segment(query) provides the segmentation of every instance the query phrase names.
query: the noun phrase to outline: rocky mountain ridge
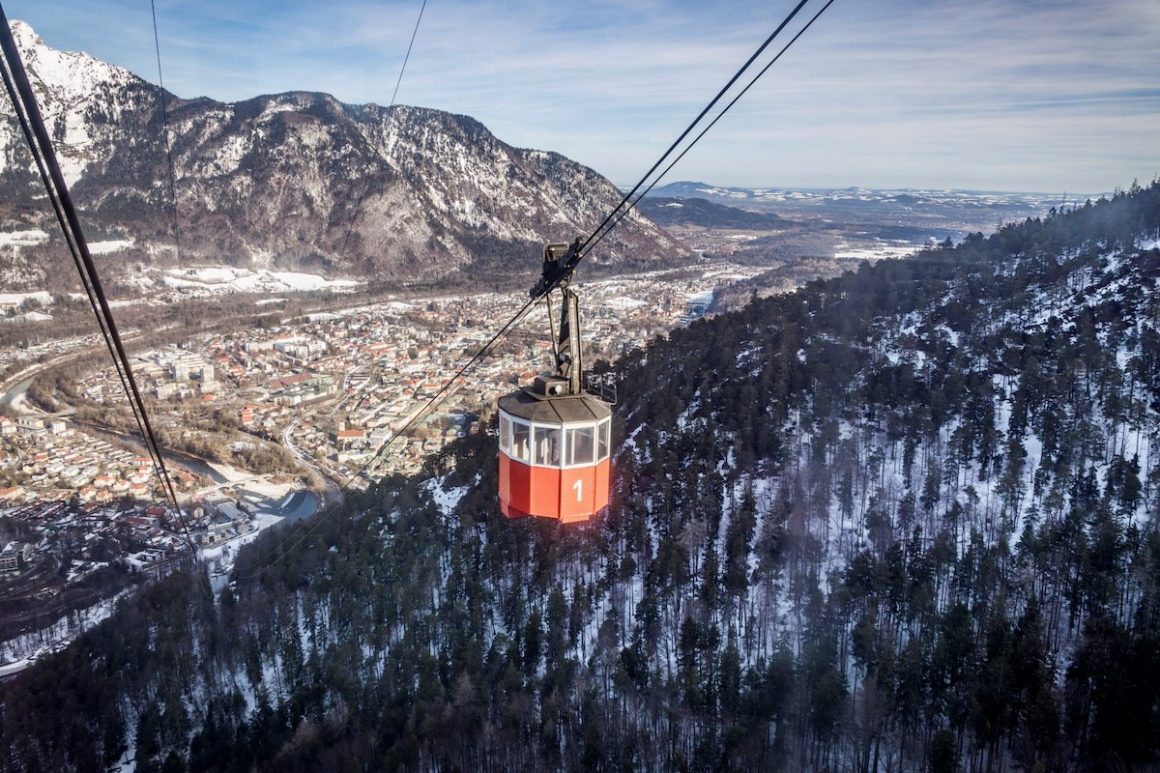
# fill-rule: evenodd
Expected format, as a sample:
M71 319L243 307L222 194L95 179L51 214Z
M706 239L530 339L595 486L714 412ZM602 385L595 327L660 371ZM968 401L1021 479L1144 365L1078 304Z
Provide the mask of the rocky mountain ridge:
M157 88L127 71L82 54L49 48L26 23L14 21L12 27L90 241L116 245L108 250L115 265L211 263L384 278L514 270L512 265L534 268L539 243L587 233L619 200L619 190L599 174L556 153L508 146L471 117L418 107L344 104L324 93L292 92L230 103L165 95L176 188L177 234L174 230L161 96ZM0 199L0 231L23 236L0 241L8 289L53 286L53 275L43 258L63 252L11 106L5 102L0 127L0 181L11 194ZM594 262L643 264L684 253L682 246L642 216L633 213L593 256Z

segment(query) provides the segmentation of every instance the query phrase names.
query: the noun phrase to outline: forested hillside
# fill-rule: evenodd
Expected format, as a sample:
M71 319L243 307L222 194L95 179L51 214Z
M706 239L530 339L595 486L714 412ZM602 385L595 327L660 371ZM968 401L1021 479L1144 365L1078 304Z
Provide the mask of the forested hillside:
M138 770L558 769L695 770L1122 770L1160 765L1160 248L1160 183L1115 197L860 270L690 326L631 354L616 366L621 380L614 504L601 520L580 529L498 516L493 433L467 437L417 479L387 479L318 524L277 533L239 561L235 586L214 600L199 581L179 574L155 585L78 643L3 687L2 764L13 770L92 770L135 756Z

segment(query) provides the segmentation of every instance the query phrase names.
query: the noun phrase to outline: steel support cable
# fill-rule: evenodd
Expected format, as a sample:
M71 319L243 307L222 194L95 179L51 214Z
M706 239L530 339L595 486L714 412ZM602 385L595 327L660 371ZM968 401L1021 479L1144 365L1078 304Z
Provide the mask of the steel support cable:
M72 238L66 227L66 222L58 200L52 188L47 169L35 145L31 129L20 106L19 98L4 60L0 60L0 75L3 79L6 90L14 106L14 112L25 137L38 172L47 192L47 197L62 228L66 244L75 263L92 310L97 320L100 332L113 357L119 377L121 374L120 364L116 357L104 320L101 316L88 278L85 274Z
M105 320L100 311L92 285L81 261L74 237L68 229L66 219L55 191L52 186L48 171L37 146L5 62L0 61L0 75L14 107L14 111L30 149L31 154L46 190L48 198L60 225L68 249L86 292L86 297L96 318L99 330L109 352L123 390L128 396L129 390L122 364L118 358ZM145 437L139 409L134 402L130 401L131 410L141 436ZM160 477L154 450L145 444L156 474Z
M86 297L96 318L101 335L108 349L123 388L128 395L128 387L121 363L117 356L106 322L99 309L91 282L80 259L73 234L69 231L66 219L42 156L36 144L32 130L29 125L5 61L0 61L0 74L4 81L6 89L14 106L14 111L26 140L50 202L61 228L68 249L76 267L86 293ZM131 401L130 405L134 418L144 438L144 433L136 404ZM148 449L149 455L153 458L152 449Z
M625 202L630 200L633 194L647 180L729 89L744 73L805 5L808 0L802 0L721 90L673 144L650 169L587 240L596 239L589 247L582 243L578 250L578 260L583 258L590 250L623 220L640 199L658 183L691 149L789 49L835 1L829 0L794 36L745 86L721 111L648 186L643 193L624 207ZM519 322L534 303L547 296L556 285L551 285L541 294L532 298L469 363L447 382L436 396L446 391L467 368L472 366L488 351L490 346ZM393 440L393 436L383 448ZM609 226L601 233L605 225Z
M709 103L632 189L609 214L581 246L579 251L581 255L587 254L583 245L595 238L600 239L624 218L622 213L618 218L617 214L628 202L630 210L635 203L631 198L665 160L681 143L754 62L768 47L806 4L810 0L801 0ZM489 353L493 347L519 323L533 305L548 294L554 286L529 301L467 362L458 372L445 382L443 386L407 424L385 441L376 454L341 489L346 490L354 479L364 474L369 467L394 440L412 428L442 402L453 385ZM729 103L710 125L693 140L694 145L708 130L753 84L819 16L820 11L745 88L742 92ZM602 234L601 230L612 221L612 225ZM687 147L677 160L687 153ZM671 163L665 172L672 168ZM829 0L826 7L834 1ZM421 8L419 19L423 16ZM419 28L417 20L415 31ZM410 46L407 54L409 58Z
M163 137L167 161L169 189L171 202L175 252L178 268L182 267L181 254L181 242L178 213L178 205L176 191L175 166L173 158L168 112L165 95L155 0L150 0L151 8L158 76L158 97L161 110L163 129Z
M47 163L37 144L33 130L29 123L7 67L0 67L10 97L13 101L16 114L29 145L30 150L46 188L47 195L62 229L65 240L86 292L87 297L97 319L99 329L108 348L119 379L126 394L130 399L130 406L155 471L163 486L163 490L173 502L191 552L193 548L188 529L176 501L176 497L158 448L149 444L147 430L147 418L143 412L145 407L132 400L131 384L125 369L126 365L118 356L116 341L110 328L111 317L107 320L99 308L96 289L81 257L76 235L71 231L63 205L53 184Z
M594 241L581 251L579 260L592 251L599 242L620 223L643 198L667 175L717 122L724 116L820 17L836 0L828 0L814 15L749 82L697 135L633 201L623 211L604 232L599 235Z
M433 405L430 400L412 420L397 432L392 434L366 463L339 488L339 494L344 493L357 478L365 474L372 463L400 436L411 429L443 400ZM421 5L393 91L388 109L394 106L424 14L427 0L422 0ZM360 192L340 250L340 261L345 258L359 212L370 191L369 183ZM444 394L456 380L465 375L469 366L472 366L489 351L488 346L498 338L498 334L480 352L439 390L431 401ZM501 329L505 332L525 314L530 302ZM299 540L289 546L294 547L312 533L322 519L319 518L314 526L309 527ZM250 579L260 572L255 572L239 579Z
M387 438L371 458L364 463L361 468L347 479L339 489L339 493L345 493L353 482L370 471L373 465L399 437L403 437L417 426L454 393L454 386L473 371L515 327L519 325L539 299L534 298L529 300L457 372L449 378L431 398L413 414L411 419ZM324 520L326 513L321 513L312 523L305 527L293 541L277 546L283 552L298 547L317 532ZM259 561L256 568L244 575L235 574L235 579L247 581L262 575L270 564Z
M421 6L399 74L388 106L388 110L395 105L395 101L405 72L426 6L428 0L422 0ZM345 259L349 243L357 217L363 203L370 192L369 181L367 186L363 188L358 198L340 251L339 262Z
M516 314L511 317L489 341L463 366L452 376L443 385L413 417L410 421L390 437L354 477L356 478L364 474L394 440L405 435L412 429L419 424L453 394L456 383L465 378L477 367L512 330L520 324L539 299L530 299Z
M176 176L163 75L158 24L155 0L150 0L158 76L158 99L161 110L163 135L167 165L174 240L175 258L179 271L182 267L181 250L181 238L178 203L176 188ZM187 525L170 483L169 487L174 499L174 505L190 548L190 555L195 558L197 554ZM207 575L201 572L200 576L204 579L204 588L211 599L213 598L212 586ZM155 452L163 470L164 468L160 448ZM144 416L144 405L141 409Z
M196 551L150 422L128 358L81 227L78 215L56 157L54 149L29 80L13 38L6 14L0 5L0 47L6 60L5 79L17 113L23 112L21 123L34 158L39 155L38 166L43 164L42 177L68 244L80 271L82 280L95 311L99 308L98 320L119 370L123 369L123 386L138 418L143 440L154 459L155 469L181 523L191 554Z
M580 245L579 252L583 253L586 247L629 201L650 176L654 173L694 129L697 125L753 63L776 38L806 4L810 0L800 0L778 26L729 80L690 124L635 185L587 238Z
M389 107L393 106L395 102L413 47L422 18L424 13L427 0L423 0L421 6L409 43L392 95Z
M91 307L95 314L102 337L111 356L119 380L126 395L131 394L122 364L118 358L106 324L98 308L92 286L81 264L72 235L66 229L64 235L71 256L76 264ZM47 183L47 176L42 159L37 151L33 150L32 154L48 190L48 197L59 220L64 226L65 220L55 193ZM159 457L152 447L145 443L155 475L164 483L165 478L158 464ZM140 410L134 402L130 401L133 417L143 440L145 433ZM0 73L11 98L14 94L8 70L0 62ZM180 521L187 545L192 547L192 541L185 521L182 517ZM16 115L23 129L26 125L26 120L22 112L17 108ZM172 497L171 489L164 496ZM30 134L25 130L26 139Z
M582 244L577 251L581 259L590 251L589 241L593 246L618 224L639 199L632 200L633 196L720 100L806 4L809 0L801 0L757 50L718 93L670 147ZM425 418L447 398L453 385L478 365L510 331L522 321L533 305L548 295L557 286L553 283L541 293L532 297L464 366L445 382L439 391L401 428L390 436L361 468L343 484L339 492L345 492L354 480L365 474L394 441L408 432ZM721 118L821 15L835 0L830 0L726 106L677 158L668 165L658 178L649 185L645 192L651 189L717 121ZM321 518L301 533L300 537L287 547L292 548L299 545L315 532L321 523ZM247 580L261 574L266 566L259 566L258 570L237 578ZM627 202L629 208L620 213Z

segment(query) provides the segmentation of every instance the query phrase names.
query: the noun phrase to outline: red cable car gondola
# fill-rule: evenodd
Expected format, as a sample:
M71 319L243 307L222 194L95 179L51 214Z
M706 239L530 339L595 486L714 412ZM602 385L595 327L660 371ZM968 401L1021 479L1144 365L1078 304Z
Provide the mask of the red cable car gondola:
M609 504L611 408L616 399L607 386L593 388L584 381L581 360L578 297L568 286L578 242L571 245L546 245L544 252L544 277L532 292L534 298L558 288L562 296L562 311L559 331L553 328L549 306L549 321L557 367L553 375L537 377L533 385L499 398L499 495L501 511L510 519L536 515L568 523L587 521Z

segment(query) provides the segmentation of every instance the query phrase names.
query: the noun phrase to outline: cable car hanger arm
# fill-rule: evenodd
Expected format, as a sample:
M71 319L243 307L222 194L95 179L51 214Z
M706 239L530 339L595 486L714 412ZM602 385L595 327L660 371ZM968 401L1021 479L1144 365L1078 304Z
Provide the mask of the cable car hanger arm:
M567 287L576 266L581 259L581 249L583 240L578 236L571 244L556 243L545 245L543 254L542 276L530 290L530 297L535 300L543 297L558 287Z
M545 387L545 394L558 394L579 395L584 391L581 355L579 302L576 294L569 286L575 268L581 257L582 239L578 237L571 244L561 243L551 243L544 246L542 276L530 291L532 303L544 298L548 308L548 322L553 356L555 360L555 372L550 380L555 382L552 388ZM561 313L558 328L552 315L550 296L554 289L561 293Z

